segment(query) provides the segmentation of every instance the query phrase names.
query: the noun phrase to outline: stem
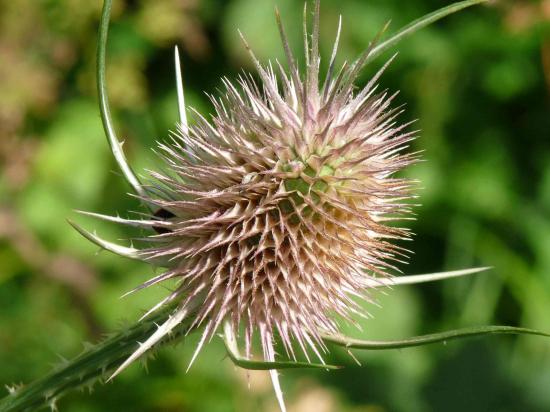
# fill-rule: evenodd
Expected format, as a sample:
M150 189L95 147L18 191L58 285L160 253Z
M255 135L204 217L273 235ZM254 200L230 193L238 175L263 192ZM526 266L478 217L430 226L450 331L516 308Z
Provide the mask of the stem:
M8 396L0 400L0 412L25 411L33 411L48 406L53 409L57 400L70 391L80 387L93 385L96 381L100 381L125 361L136 349L138 342L145 340L157 330L157 325L167 320L170 310L165 309L154 316L142 321L94 346L56 370L30 384L11 392ZM188 332L189 322L184 322L175 328L170 336L159 343L159 346L181 338Z

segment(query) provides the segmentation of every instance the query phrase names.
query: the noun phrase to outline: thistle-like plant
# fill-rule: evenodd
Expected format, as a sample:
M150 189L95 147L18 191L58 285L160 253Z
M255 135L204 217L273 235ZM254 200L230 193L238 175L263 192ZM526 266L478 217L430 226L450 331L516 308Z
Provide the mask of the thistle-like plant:
M287 62L262 65L242 38L256 68L259 81L246 73L233 82L223 78L224 90L217 96L211 96L214 112L209 119L193 110L195 124L188 124L177 48L175 56L179 114L177 129L168 141L159 143L159 154L164 166L163 171L151 171L143 184L127 163L111 121L104 77L107 31L111 1L104 4L98 53L98 88L103 121L111 149L123 173L149 212L139 220L86 213L100 218L147 230L149 234L134 243L140 247L124 247L104 240L72 223L80 233L106 250L166 268L163 272L135 288L132 292L170 281L173 291L144 315L145 321L159 312L163 320L154 332L148 327L146 339L122 362L110 362L111 378L169 335L200 330L201 338L190 365L204 344L219 332L223 335L231 360L244 368L269 370L281 410L285 409L276 369L295 367L335 368L322 360L328 343L363 349L384 349L411 346L466 336L493 333L543 333L525 329L506 327L488 327L446 332L390 342L364 341L341 335L337 324L341 319L352 322L355 315L366 316L357 299L371 300L370 293L375 288L434 280L480 272L484 267L436 274L394 277L389 273L399 271L395 264L406 258L406 251L395 242L409 237L408 231L392 222L409 218L414 182L394 175L417 159L417 154L405 152L416 133L398 121L401 109L394 104L396 94L379 89L377 83L391 59L359 90L354 83L364 66L403 37L444 16L482 1L466 1L454 4L415 21L384 42L376 38L355 62L337 67L335 62L341 27L340 21L325 75L320 72L319 33L319 0L315 1L311 33L308 29L308 11L304 8L304 35L305 69L301 71L288 43L279 13L276 18ZM252 361L254 335L258 335L264 361ZM284 348L289 361L280 361L275 357L277 341ZM308 361L297 362L297 348ZM244 342L244 357L238 349L239 342ZM309 361L312 353L318 358L318 364Z
M322 335L339 333L335 315L351 321L353 313L363 314L354 297L368 299L369 290L388 277L389 270L405 251L389 241L408 237L406 230L387 223L407 214L412 183L408 179L393 177L396 172L415 160L415 155L401 153L415 134L396 121L400 110L390 107L395 94L377 90L377 81L385 66L359 92L354 89L354 82L372 51L372 46L354 63L335 70L335 59L340 28L324 81L320 84L319 29L319 5L316 1L312 34L304 30L306 73L301 76L278 17L279 26L288 65L262 66L246 44L260 76L261 85L245 74L239 78L237 87L224 78L225 91L218 97L211 97L215 111L210 121L195 111L197 124L189 126L183 113L179 128L170 141L159 145L165 172L152 171L148 183L141 186L140 199L153 210L147 218L135 220L98 216L151 231L144 244L132 254L138 258L165 266L164 272L139 286L135 290L168 281L175 281L174 291L151 310L172 302L178 303L173 316L131 356L119 370L153 345L186 317L192 316L191 330L202 326L202 337L195 353L226 323L225 331L233 336L243 329L246 356L250 357L254 333L259 333L264 360L275 362L274 338L278 335L288 355L296 360L294 341L308 358L308 348L323 362L319 349L324 347Z

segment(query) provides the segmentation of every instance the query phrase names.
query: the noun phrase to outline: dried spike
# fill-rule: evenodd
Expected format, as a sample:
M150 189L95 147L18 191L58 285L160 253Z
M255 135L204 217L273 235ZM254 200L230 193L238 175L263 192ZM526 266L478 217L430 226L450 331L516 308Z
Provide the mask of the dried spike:
M373 287L393 286L402 285L406 285L429 282L475 274L483 272L492 269L492 267L478 267L466 269L425 274L402 276L388 278L382 279L378 279L373 283Z
M139 347L127 360L122 363L108 379L107 382L111 381L115 377L135 360L142 356L147 351L167 335L184 320L188 313L187 308L180 308L167 320L143 343L139 343Z
M319 86L318 82L320 61L319 48L319 40L320 32L319 34L320 18L320 0L315 0L314 7L314 13L311 48L311 61L307 68L308 92L316 107L318 104Z
M309 35L307 21L307 2L308 1L304 2L303 15L303 31L304 45L305 61L306 67L309 67L310 63L310 51L308 37Z
M337 32L329 64L323 88L323 100L326 100L328 93L332 83L332 79L337 52L338 48L342 25L342 17L340 14L339 18Z
M179 127L181 128L181 132L186 135L188 132L188 127L186 111L185 104L183 82L182 78L181 63L178 47L175 45L174 52L175 65L176 79L177 92L178 100L178 110L180 122L179 123Z
M293 54L290 48L290 45L284 28L278 8L276 6L275 10L276 20L280 35L286 57L288 63L291 76L294 82L294 87L299 88L301 82L298 76L299 71Z

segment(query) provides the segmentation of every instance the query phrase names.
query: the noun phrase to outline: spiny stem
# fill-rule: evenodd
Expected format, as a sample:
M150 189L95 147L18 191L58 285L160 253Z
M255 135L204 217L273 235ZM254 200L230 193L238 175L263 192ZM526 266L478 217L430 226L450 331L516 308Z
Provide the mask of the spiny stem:
M101 381L124 362L136 349L137 343L145 340L154 333L160 323L165 322L171 311L166 309L151 317L135 324L129 328L87 350L57 370L34 382L11 392L8 396L0 400L0 412L33 411L48 406L53 407L56 401L71 390L92 385L97 381ZM159 345L182 338L188 331L188 322L184 322L174 329L168 339L164 339Z

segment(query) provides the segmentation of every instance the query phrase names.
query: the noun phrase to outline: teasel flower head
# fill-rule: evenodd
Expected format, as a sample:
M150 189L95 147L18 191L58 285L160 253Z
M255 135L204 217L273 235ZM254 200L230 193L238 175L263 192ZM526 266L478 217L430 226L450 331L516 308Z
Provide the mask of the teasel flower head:
M406 252L393 241L409 237L407 230L389 222L408 216L413 181L394 175L416 160L416 155L403 153L416 134L397 121L401 110L394 105L395 94L379 89L377 83L388 62L359 90L355 82L373 50L375 42L353 63L336 68L335 61L340 31L340 23L325 77L320 74L319 34L319 4L316 0L311 34L304 19L305 71L301 72L291 50L278 14L277 19L287 62L262 65L244 41L256 68L259 81L249 74L242 74L235 83L223 78L223 92L211 97L214 112L209 119L194 111L195 125L188 125L182 107L179 127L169 140L159 145L159 153L164 165L163 171L151 171L148 184L141 187L140 198L154 210L149 217L133 220L111 219L150 230L144 246L134 251L137 257L167 267L164 272L142 284L136 290L169 281L176 282L173 291L152 310L171 303L177 303L177 309L171 317L121 368L134 360L186 318L192 317L191 329L202 328L202 337L197 351L225 324L225 331L243 338L247 357L251 356L254 336L259 336L264 360L275 361L275 340L277 336L289 356L295 359L297 348L308 357L314 352L322 361L323 333L338 333L340 319L351 321L354 314L365 315L356 298L370 299L369 290L386 277Z

